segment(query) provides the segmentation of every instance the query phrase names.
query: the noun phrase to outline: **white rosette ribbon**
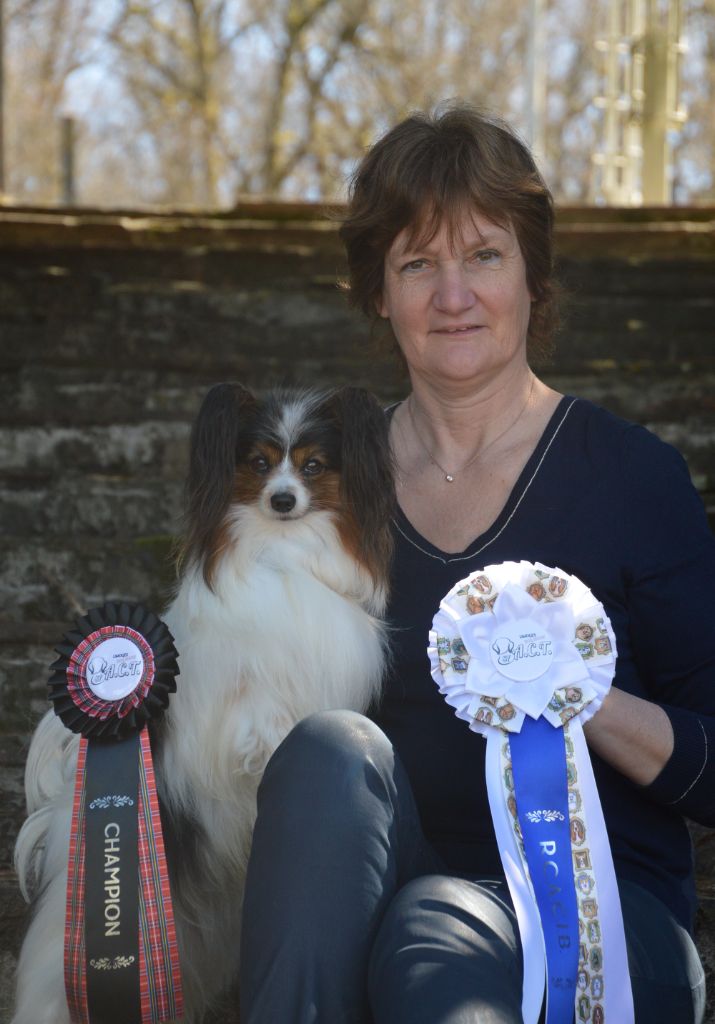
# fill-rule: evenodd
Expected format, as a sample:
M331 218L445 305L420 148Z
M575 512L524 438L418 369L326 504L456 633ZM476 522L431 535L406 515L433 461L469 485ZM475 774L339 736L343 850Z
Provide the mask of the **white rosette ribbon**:
M578 966L573 1009L578 1024L632 1024L634 1017L620 902L606 828L582 726L597 712L611 685L615 669L617 643L603 606L579 579L555 568L523 561L488 566L457 583L443 599L433 621L428 651L433 678L456 715L487 740L485 769L490 806L503 866L513 899L525 956L522 1011L525 1024L537 1024L544 995L546 953L541 920L527 861L517 809L520 794L515 791L509 737L520 733L527 718L547 722L563 735L568 791L568 807L573 877L578 915ZM529 822L548 821L555 812L547 807L527 811ZM547 1024L557 1021L547 999ZM557 1024L572 1024L565 1018Z

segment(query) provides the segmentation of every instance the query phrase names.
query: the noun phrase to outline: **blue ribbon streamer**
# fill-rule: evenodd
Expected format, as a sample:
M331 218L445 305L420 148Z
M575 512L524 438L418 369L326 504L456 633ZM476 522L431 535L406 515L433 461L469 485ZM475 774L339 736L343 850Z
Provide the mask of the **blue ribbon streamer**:
M578 911L573 872L568 803L566 756L563 729L554 727L544 718L533 720L527 716L519 733L509 735L516 806L529 871L540 917L546 955L547 1002L546 1024L570 1024L573 1020L578 964Z

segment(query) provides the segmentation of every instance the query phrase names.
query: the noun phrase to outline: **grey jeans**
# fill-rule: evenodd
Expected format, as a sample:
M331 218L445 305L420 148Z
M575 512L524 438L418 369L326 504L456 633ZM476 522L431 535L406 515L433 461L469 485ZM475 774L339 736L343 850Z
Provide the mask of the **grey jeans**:
M244 907L239 990L242 1024L520 1024L522 961L517 925L505 882L447 875L422 833L410 785L388 739L374 723L352 712L327 712L310 717L296 727L272 757L259 790L258 816L249 865ZM661 902L636 885L624 881L620 885L637 1024L701 1024L705 1002L704 977L693 940Z

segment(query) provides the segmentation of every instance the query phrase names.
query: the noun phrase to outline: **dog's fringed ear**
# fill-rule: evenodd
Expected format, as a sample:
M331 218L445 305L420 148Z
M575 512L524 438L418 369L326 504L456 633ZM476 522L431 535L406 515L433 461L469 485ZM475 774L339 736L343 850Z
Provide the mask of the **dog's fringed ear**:
M182 561L202 564L204 579L210 588L214 556L217 550L217 538L231 500L236 469L239 440L256 405L256 398L241 384L231 382L215 385L209 390L200 408L191 432L189 467L186 489L186 529L181 555Z
M342 497L358 524L362 557L375 580L386 585L393 548L392 521L395 509L394 469L389 440L389 423L384 411L373 394L362 388L347 386L332 392L330 401L341 431L341 475Z

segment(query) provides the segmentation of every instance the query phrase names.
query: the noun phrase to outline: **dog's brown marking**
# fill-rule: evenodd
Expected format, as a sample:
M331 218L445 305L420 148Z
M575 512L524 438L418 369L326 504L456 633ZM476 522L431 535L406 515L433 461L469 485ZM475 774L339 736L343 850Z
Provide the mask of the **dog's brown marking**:
M351 510L345 506L341 506L338 512L336 523L341 542L347 553L356 561L360 563L375 577L374 569L365 559L361 534L362 527L357 521Z
M325 467L320 473L314 475L302 473L303 482L310 491L312 499L311 504L313 508L326 510L334 513L336 526L343 546L348 554L363 565L376 579L382 567L368 563L365 556L365 546L362 536L362 526L357 520L354 510L347 504L339 472L325 466L325 455L318 447L307 445L291 449L291 460L299 471L313 458L321 462Z
M324 469L320 474L313 476L304 476L303 481L311 495L311 507L318 509L323 509L334 512L339 512L341 503L340 473L330 469Z
M278 447L265 443L261 443L252 447L247 456L238 463L236 471L234 489L234 500L242 503L249 504L257 501L271 472L279 465L283 457L283 453ZM256 468L255 459L264 458L268 466L263 472Z
M257 502L271 472L280 462L283 456L280 448L264 443L253 446L246 459L241 460L236 467L233 490L232 503L252 504ZM204 575L209 587L213 581L217 565L230 546L229 521L225 519L217 527L211 547L208 551L205 563ZM265 458L269 467L265 473L257 472L250 462L258 456Z
M302 473L307 464L312 460L319 462L323 468L323 471L327 470L329 461L325 452L317 444L296 446L290 449L290 461L298 472ZM311 474L305 474L306 478ZM314 476L322 475L319 473Z

